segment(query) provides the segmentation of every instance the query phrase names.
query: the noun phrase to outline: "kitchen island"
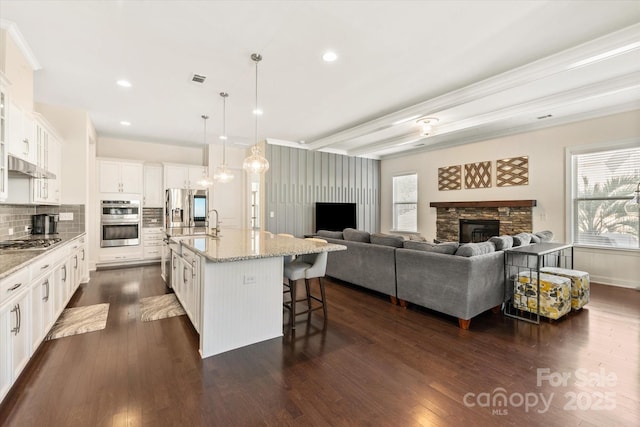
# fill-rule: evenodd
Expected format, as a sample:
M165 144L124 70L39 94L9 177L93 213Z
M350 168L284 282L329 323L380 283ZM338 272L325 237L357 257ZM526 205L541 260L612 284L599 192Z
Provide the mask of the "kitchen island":
M219 236L201 235L184 236L180 233L167 230L168 237L180 246L172 255L172 284L175 292L200 336L200 353L203 358L262 341L283 336L283 256L346 250L346 246L295 238L283 237L256 230L224 230Z

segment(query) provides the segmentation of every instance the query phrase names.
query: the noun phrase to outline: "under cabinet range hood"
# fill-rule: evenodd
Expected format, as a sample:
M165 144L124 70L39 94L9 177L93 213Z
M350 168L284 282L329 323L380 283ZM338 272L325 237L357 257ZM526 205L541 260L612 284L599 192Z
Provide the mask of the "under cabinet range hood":
M32 163L26 161L22 159L9 154L8 157L8 161L7 170L10 172L23 174L31 177L43 179L55 179L56 175Z

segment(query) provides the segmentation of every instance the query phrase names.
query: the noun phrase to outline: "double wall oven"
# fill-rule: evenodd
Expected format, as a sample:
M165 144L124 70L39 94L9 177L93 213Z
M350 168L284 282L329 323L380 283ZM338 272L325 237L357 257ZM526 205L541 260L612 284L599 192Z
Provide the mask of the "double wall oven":
M101 247L135 246L140 244L141 222L141 209L139 200L103 200L101 203Z

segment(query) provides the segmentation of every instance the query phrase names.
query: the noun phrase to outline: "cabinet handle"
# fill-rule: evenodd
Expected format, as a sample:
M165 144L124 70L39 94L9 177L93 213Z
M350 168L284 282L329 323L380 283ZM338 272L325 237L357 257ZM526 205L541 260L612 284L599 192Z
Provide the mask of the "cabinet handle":
M23 152L23 154L28 155L30 152L30 143L28 139L26 138L24 139L23 140L24 145L25 143L26 151Z
M47 264L43 266L42 265L41 270L43 270L49 268L49 264Z
M19 306L15 304L11 311L11 313L15 313L16 317L16 326L11 329L11 333L14 333L14 335L17 335L19 331L19 312L18 314Z
M66 282L67 278L67 270L66 265L63 265L62 268L64 271L64 277L62 279L63 282Z
M76 254L74 257L75 262L74 269L77 269L78 265L78 257Z
M186 276L187 278L186 271L186 267L187 266L183 267L183 283L187 284Z
M86 250L82 249L82 256L81 260L84 261L85 259L85 251Z
M43 283L43 287L44 285L46 290L46 295L41 299L46 302L49 300L49 283L48 279Z
M16 335L21 332L21 310L19 302L17 305L18 322L17 327L18 329Z
M13 291L19 288L22 284L23 283L18 283L16 284L7 290L9 292Z
M196 276L196 262L195 260L191 262L192 266L192 277L195 278Z

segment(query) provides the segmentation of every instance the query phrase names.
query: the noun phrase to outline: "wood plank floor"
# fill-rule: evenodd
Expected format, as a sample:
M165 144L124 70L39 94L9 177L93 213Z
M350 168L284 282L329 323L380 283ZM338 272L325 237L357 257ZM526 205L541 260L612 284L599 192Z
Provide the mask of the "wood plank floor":
M111 303L106 330L44 342L0 407L0 426L280 426L284 425L455 426L483 425L582 426L636 426L640 417L640 291L592 284L592 302L583 310L557 322L536 326L488 312L473 320L469 331L459 330L456 319L416 307L406 309L391 305L385 297L326 280L329 320L324 330L321 312L299 317L295 334L285 329L285 336L202 360L197 353L198 337L185 316L144 323L139 320L139 298L167 293L156 266L92 272L90 284L81 286L69 306L81 306L105 302ZM538 369L547 369L547 375L539 381ZM562 375L569 376L564 383L553 383Z

